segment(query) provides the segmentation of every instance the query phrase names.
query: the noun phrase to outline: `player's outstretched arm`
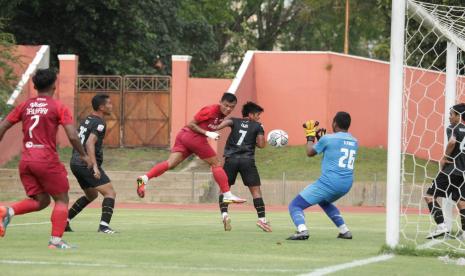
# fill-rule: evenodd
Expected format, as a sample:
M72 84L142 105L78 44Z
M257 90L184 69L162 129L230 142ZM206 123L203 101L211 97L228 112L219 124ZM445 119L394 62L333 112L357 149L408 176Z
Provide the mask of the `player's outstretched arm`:
M229 119L226 119L222 122L216 127L216 130L220 130L224 128L229 126L229 127L233 125L233 121L232 120L228 118Z
M219 139L219 134L215 132L213 132L207 131L198 126L197 121L193 120L187 125L192 131L193 131L206 136L212 139L217 140Z
M3 120L0 124L0 141L2 140L4 135L8 129L10 129L13 125L12 123L5 119L6 120Z
M90 159L93 164L93 168L94 176L96 179L100 179L100 171L97 164L95 153L95 145L98 139L98 138L94 133L90 133L85 145L88 155Z
M317 135L319 122L317 121L311 120L307 120L303 125L304 131L305 129L305 134L307 142L306 148L307 156L311 157L317 155L317 152L314 148L314 143Z
M83 146L82 146L77 134L76 129L75 131L74 125L70 124L66 124L68 125L64 125L64 128L68 138L71 144L75 150L79 153L80 157L87 165L90 169L93 165L93 164L89 157L84 150Z

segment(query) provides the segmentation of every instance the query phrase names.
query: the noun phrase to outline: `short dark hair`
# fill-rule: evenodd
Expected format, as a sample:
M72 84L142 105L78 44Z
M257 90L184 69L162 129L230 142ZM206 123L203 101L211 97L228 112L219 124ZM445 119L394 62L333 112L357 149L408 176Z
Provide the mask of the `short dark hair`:
M350 126L351 122L351 117L349 113L342 111L338 112L337 112L333 120L340 129L344 130L348 130Z
M49 69L38 69L32 79L35 87L39 92L46 90L54 84L57 78L56 74L53 70Z
M105 104L107 99L109 98L109 95L105 94L96 94L92 99L92 106L94 111L98 111L98 110L100 106Z
M257 104L253 102L248 101L247 103L243 105L242 110L242 115L243 117L247 117L250 113L260 113L264 111L264 109L260 106Z
M234 94L227 92L225 93L224 93L221 99L221 102L225 101L230 103L234 103L237 102L237 98Z
M464 121L465 121L465 103L459 103L461 104L457 104L452 107L452 109L456 114L460 114L461 116L461 120Z

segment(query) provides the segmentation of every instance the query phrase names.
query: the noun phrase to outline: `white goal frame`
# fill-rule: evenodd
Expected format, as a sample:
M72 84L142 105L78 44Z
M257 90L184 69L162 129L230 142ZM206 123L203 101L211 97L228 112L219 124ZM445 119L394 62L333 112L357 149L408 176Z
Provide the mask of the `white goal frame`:
M402 97L404 88L404 43L405 31L406 9L408 9L414 13L416 18L426 24L437 34L447 40L446 82L445 89L445 113L455 104L456 91L457 49L459 48L465 51L465 41L435 20L425 9L410 0L393 0L392 5L391 38L390 72L389 89L388 141L387 176L386 223L386 244L392 248L396 247L399 243L400 230L401 184L402 124L403 101ZM449 227L452 223L452 213L453 205L450 199L443 201L443 210L446 223ZM447 114L444 115L444 123L445 127L449 124ZM446 135L444 141L447 141Z

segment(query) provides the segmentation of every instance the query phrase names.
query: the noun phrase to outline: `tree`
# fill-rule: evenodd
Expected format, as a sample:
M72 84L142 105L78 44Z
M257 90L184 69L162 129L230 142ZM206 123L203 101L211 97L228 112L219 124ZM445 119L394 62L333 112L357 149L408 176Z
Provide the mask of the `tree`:
M18 59L14 53L15 40L13 35L8 33L4 32L4 27L3 20L0 19L0 119L8 112L10 108L6 104L7 100L13 89L14 81L16 81L16 76L13 68L10 64L18 63Z

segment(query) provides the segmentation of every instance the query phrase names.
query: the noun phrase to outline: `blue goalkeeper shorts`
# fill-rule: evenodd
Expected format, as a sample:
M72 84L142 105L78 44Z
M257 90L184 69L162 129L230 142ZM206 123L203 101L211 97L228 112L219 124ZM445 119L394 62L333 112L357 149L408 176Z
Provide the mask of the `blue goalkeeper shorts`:
M336 189L324 183L319 180L309 185L303 190L298 194L306 201L313 206L325 201L328 202L333 202L337 200L341 197L348 193L353 183L340 183L340 188Z

